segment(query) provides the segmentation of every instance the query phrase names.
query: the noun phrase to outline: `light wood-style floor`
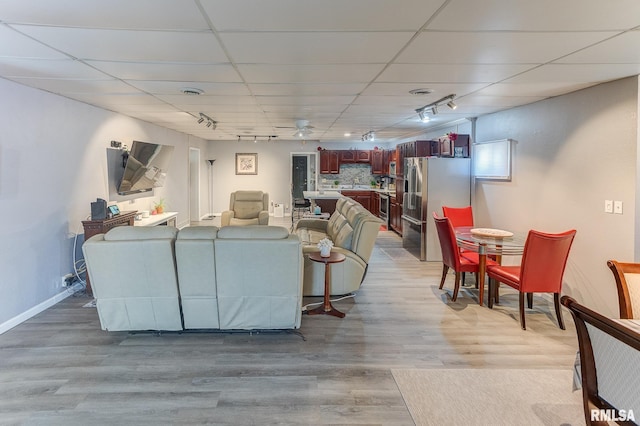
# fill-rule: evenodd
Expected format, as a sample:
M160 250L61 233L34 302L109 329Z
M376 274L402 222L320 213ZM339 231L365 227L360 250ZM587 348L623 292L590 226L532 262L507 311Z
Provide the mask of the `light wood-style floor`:
M461 291L457 303L450 302L453 275L449 275L444 291L438 290L441 264L419 262L401 248L401 240L394 232L380 232L366 279L356 297L336 302L334 306L347 313L344 319L322 316L303 316L300 335L285 333L242 333L134 334L101 332L96 310L82 306L91 300L85 296L69 298L0 336L0 424L68 425L193 424L313 424L410 425L414 424L390 370L405 368L441 369L446 368L511 368L572 369L578 344L571 316L565 311L566 332L557 327L551 303L539 296L534 299L534 311L527 311L527 332L519 329L516 292L503 290L500 306L492 310L477 305L477 291L472 285Z

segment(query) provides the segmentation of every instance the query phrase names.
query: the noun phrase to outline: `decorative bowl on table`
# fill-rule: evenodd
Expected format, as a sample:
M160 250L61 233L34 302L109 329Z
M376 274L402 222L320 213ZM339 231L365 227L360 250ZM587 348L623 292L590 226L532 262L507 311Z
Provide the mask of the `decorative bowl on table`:
M498 229L486 228L474 228L469 231L472 235L481 237L498 238L505 238L513 236L513 232Z

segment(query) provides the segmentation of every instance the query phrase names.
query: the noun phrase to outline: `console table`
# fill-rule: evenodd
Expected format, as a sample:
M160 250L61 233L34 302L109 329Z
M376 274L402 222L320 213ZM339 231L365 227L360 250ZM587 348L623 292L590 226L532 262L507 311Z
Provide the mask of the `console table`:
M133 226L135 217L137 211L126 211L110 218L93 220L86 220L82 222L84 229L84 241L85 241L97 234L105 233L111 229L118 226ZM88 271L86 272L86 291L89 296L92 296L92 292L90 282Z

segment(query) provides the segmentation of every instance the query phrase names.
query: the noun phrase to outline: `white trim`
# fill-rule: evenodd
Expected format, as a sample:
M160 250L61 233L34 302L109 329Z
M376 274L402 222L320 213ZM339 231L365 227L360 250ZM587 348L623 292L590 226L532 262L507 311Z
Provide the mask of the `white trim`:
M13 318L6 321L0 325L0 335L33 317L47 309L74 294L76 287L75 284L73 287L66 289L47 300L35 306Z

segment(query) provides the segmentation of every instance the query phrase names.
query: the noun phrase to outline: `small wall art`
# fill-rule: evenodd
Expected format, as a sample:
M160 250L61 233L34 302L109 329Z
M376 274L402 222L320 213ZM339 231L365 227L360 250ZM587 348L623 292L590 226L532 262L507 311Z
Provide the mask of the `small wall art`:
M235 171L236 175L258 175L258 153L236 153L236 164Z

